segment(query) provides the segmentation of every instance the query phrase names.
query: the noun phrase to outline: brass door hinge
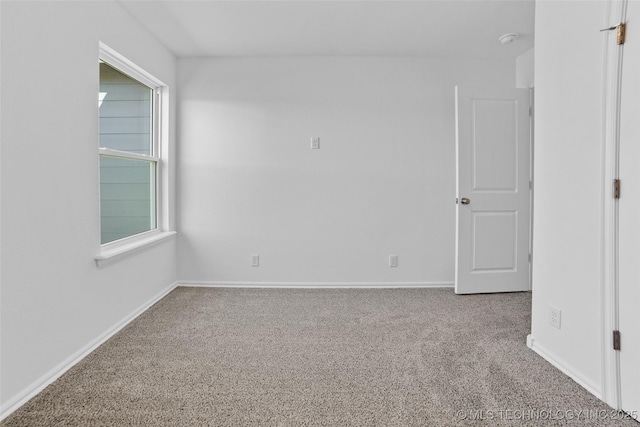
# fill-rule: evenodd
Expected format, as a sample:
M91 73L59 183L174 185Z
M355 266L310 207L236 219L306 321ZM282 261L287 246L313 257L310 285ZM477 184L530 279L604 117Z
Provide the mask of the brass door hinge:
M616 330L614 330L613 333L613 349L616 350L620 350L621 346L621 344L620 331Z
M600 30L601 32L608 31L616 30L617 34L616 40L618 45L622 45L625 43L626 29L626 24L622 23L618 24L620 25L615 26L611 26L611 27Z
M614 183L613 194L615 199L620 199L621 193L621 183L619 179L614 179Z
M622 46L625 42L626 30L626 24L624 23L620 23L617 27L617 44Z

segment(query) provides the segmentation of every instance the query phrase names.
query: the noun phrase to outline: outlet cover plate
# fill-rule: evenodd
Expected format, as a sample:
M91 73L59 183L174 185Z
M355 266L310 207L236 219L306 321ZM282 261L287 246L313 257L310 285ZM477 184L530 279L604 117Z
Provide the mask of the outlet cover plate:
M394 267L398 267L398 256L396 255L390 255L389 258L389 267L396 268Z
M551 306L550 305L549 312L549 322L550 324L558 329L561 329L561 310L555 307Z

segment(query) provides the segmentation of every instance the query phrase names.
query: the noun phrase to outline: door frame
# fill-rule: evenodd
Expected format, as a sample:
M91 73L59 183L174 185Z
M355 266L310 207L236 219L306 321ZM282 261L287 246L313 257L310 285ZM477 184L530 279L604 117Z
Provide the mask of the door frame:
M529 93L529 102L530 138L530 144L529 148L530 152L530 158L529 195L530 199L529 228L529 292L533 292L533 258L534 254L533 250L534 206L534 193L535 189L534 182L535 140L535 82L533 85L528 87Z
M601 249L602 259L601 282L601 312L602 384L602 400L616 409L621 410L620 369L619 351L613 350L612 339L613 331L618 329L619 302L618 263L618 205L613 195L613 181L619 176L620 120L622 64L624 45L616 45L616 31L603 31L604 64L602 124L603 122L602 147L602 173L601 190L602 204ZM608 0L605 28L626 22L627 0Z

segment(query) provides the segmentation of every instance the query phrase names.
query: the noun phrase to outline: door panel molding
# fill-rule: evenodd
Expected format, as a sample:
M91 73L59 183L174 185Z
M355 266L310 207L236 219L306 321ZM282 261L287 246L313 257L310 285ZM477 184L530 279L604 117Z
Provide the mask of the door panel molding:
M473 226L472 233L472 260L471 273L486 272L516 272L518 256L517 252L518 240L518 215L516 210L503 210L501 211L484 211L472 213L472 222ZM491 248L483 247L479 247L478 242L487 242L487 236L478 237L479 226L478 219L493 220L486 229L500 227L494 238ZM503 222L511 220L507 225ZM501 242L496 242L496 239L501 239ZM500 262L507 259L507 262Z
M483 191L488 192L501 191L514 193L518 191L518 157L519 151L517 122L518 112L518 101L514 100L495 98L470 98L472 113L471 121L474 127L472 133L472 170L473 182L472 191ZM494 104L492 108L496 109L496 104L500 106L503 114L509 115L504 121L478 130L476 124L487 118L481 116L480 111L487 104ZM490 149L489 144L508 135L512 135L512 142L499 148L508 152L495 153L495 149ZM479 154L484 154L484 157L491 157L499 154L504 162L497 163L492 161L491 168L479 167L483 162L487 164L489 159L485 158L479 159ZM499 169L503 165L507 168ZM482 111L485 115L489 112ZM485 174L484 178L481 174Z

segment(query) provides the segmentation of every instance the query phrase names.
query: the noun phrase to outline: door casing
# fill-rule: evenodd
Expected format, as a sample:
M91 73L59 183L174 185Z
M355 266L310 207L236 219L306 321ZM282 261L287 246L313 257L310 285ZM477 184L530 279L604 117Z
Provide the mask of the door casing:
M604 124L603 141L602 176L602 276L601 284L602 294L601 314L602 334L602 399L611 406L619 410L626 409L622 407L620 353L613 349L612 340L613 331L619 329L620 302L618 268L619 256L618 237L620 232L618 219L619 205L613 195L613 180L618 178L620 173L619 164L621 121L622 73L624 46L617 44L615 31L604 31L603 35L604 39L604 102L602 119ZM627 22L627 10L628 0L608 0L607 25L613 27ZM622 197L631 197L623 192Z

